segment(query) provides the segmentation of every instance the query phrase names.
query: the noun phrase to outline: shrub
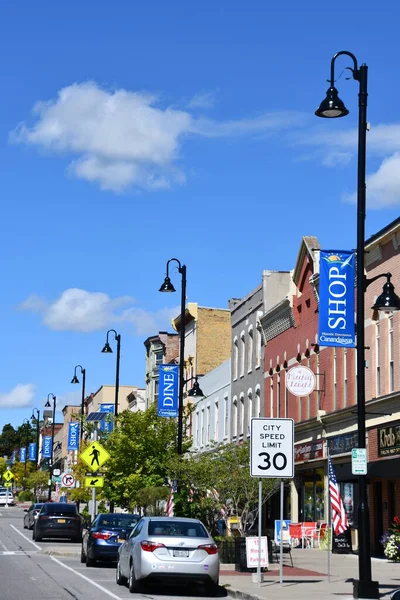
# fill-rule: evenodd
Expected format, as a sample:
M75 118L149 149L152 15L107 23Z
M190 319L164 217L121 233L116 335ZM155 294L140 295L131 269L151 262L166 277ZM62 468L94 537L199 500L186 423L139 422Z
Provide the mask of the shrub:
M18 500L21 502L32 501L33 499L33 493L30 491L20 491L18 495Z

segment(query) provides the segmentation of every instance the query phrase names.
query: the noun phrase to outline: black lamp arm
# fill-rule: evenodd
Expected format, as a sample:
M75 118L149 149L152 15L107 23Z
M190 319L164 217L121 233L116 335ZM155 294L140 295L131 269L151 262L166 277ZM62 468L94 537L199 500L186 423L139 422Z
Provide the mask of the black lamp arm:
M354 54L348 51L340 51L333 56L331 60L331 68L330 83L331 87L334 87L335 80L334 73L334 68L335 62L338 57L342 55L346 55L352 59L354 66L353 70L350 68L353 74L353 78L356 80L359 80L359 72L357 60Z
M178 272L181 273L182 273L182 265L179 259L175 258L172 258L167 261L166 270L166 276L169 277L169 264L172 262L176 262L178 265Z
M115 331L117 330L111 329L107 331L106 338L106 343L108 343L109 339L109 335L110 333L114 333L115 337L115 340L117 340L118 336L117 332Z
M389 282L393 274L389 273L382 273L378 275L369 279L366 276L365 279L365 285L364 289L366 290L370 284L379 279L384 277L388 279Z

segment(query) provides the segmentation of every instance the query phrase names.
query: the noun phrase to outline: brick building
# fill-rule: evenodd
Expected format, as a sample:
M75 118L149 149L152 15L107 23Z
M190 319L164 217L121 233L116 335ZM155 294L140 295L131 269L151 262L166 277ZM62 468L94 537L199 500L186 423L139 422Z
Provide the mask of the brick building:
M295 419L295 477L285 498L286 513L295 521L328 521L328 506L327 452L331 456L349 521L356 532L358 495L357 478L351 474L351 449L357 445L356 349L320 347L318 341L319 244L317 239L306 235L302 240L287 296L265 313L261 319L266 345L264 359L264 416L269 417L287 417ZM400 483L395 476L400 460L400 413L399 398L400 378L394 366L399 364L400 317L398 313L378 316L379 320L375 321L371 310L375 297L381 293L384 280L380 279L369 286L365 295L366 317L366 345L370 347L366 354L366 401L368 405L366 419L369 455L369 499L371 507L371 548L377 555L380 551L379 537L395 512L400 513L400 503L396 496ZM368 278L390 271L395 285L400 291L400 218L366 241L366 274ZM300 398L289 393L285 385L288 369L299 364L309 367L316 376L315 390L310 394ZM381 454L388 449L379 448L378 442L391 432L399 434L398 448L390 448L390 455ZM276 507L272 506L270 514L276 514ZM352 539L357 545L357 537L355 532ZM393 415L370 414L388 412ZM377 509L383 505L383 512Z

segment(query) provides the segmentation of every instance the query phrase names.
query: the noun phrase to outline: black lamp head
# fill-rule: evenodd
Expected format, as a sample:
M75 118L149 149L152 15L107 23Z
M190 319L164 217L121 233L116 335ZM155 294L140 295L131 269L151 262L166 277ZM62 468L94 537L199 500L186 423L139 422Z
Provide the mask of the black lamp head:
M324 118L337 118L345 116L349 113L342 100L338 97L338 93L337 89L332 85L327 91L326 97L321 103L319 107L315 112L316 116Z
M75 374L71 381L71 384L79 384L79 380Z
M174 292L176 291L169 277L170 276L166 276L164 281L162 285L159 289L160 292Z
M31 421L36 420L36 418L32 412L31 420L33 420Z
M47 401L45 405L45 408L50 408L51 406L49 399L47 399Z
M196 380L191 389L188 393L188 396L195 397L204 397L205 395L201 389L197 380Z
M113 351L109 343L107 342L106 342L101 352L104 353L112 353Z
M383 311L387 312L396 311L400 310L400 299L397 295L394 290L394 286L391 282L391 274L387 274L387 282L384 284L382 292L377 298L372 308L375 311Z

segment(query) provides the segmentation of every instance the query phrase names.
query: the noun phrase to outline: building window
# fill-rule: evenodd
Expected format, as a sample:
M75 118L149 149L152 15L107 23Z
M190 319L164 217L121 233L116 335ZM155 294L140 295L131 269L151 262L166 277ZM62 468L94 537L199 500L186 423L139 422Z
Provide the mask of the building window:
M333 410L335 411L337 407L337 352L335 346L333 349Z
M260 386L257 386L255 392L256 396L255 397L255 401L254 416L256 417L260 417L261 413L261 401L260 390Z
M237 397L235 396L232 403L232 425L233 429L232 433L234 438L238 437L237 436L238 420L238 412Z
M157 405L158 402L159 388L159 381L158 379L154 381L154 401Z
M393 315L388 316L388 351L389 357L388 355L389 371L389 392L394 392L394 360L393 353L394 344L393 335L394 337L393 328Z
M253 337L253 326L250 326L248 330L248 372L252 372L253 354L253 348L254 344Z
M215 402L214 417L214 440L218 440L219 436L218 434L219 424L219 405L218 401Z
M196 445L198 448L200 444L199 435L199 425L200 417L199 412L196 412L195 415L195 437Z
M246 347L245 340L245 333L243 330L241 333L241 347L240 366L240 377L244 377L245 365L245 345Z
M380 396L381 392L381 384L380 361L380 322L376 322L376 342L375 347L376 369L376 396Z
M348 367L347 363L348 355L347 348L344 348L343 351L343 408L347 406L348 398Z
M234 339L234 349L233 366L234 368L233 373L233 377L235 381L238 377L238 368L239 356L238 339L236 336Z
M247 393L248 398L247 415L247 426L248 434L250 434L251 418L252 420L253 412L253 402L252 389L249 389Z
M258 321L256 331L256 361L255 366L256 368L260 368L261 364L262 344L261 324Z
M224 433L224 438L228 436L228 398L226 395L224 398L224 428L223 435Z
M244 395L243 392L240 396L240 435L243 435L244 433L244 422L245 412L244 399Z
M210 441L210 406L207 406L206 411L206 443L207 445Z
M163 363L163 351L161 350L154 352L155 364L157 366Z
M204 413L204 409L202 409L201 412L201 446L205 445L204 444L205 422L204 424L204 421L205 417Z
M273 396L273 379L274 378L270 377L270 414L270 418L272 418L274 417L273 404L274 399Z

